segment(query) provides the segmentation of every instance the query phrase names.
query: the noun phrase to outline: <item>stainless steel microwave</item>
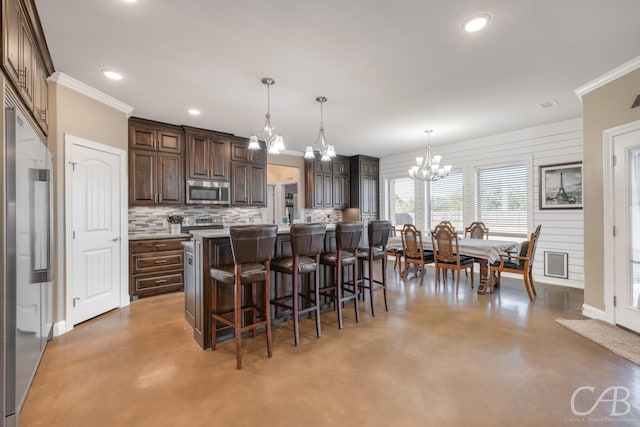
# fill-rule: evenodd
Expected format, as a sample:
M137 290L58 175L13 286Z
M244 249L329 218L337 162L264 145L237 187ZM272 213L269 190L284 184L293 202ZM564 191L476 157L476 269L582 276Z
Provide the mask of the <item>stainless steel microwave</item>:
M186 203L189 204L211 204L228 205L230 202L230 187L228 182L211 181L187 180Z

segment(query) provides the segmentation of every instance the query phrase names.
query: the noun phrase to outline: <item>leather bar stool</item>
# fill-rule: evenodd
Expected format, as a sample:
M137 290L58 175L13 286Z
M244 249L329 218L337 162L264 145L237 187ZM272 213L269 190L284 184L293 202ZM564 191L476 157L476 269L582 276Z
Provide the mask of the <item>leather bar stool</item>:
M363 276L360 282L360 288L369 289L371 311L373 316L375 316L374 303L374 291L382 290L384 296L385 310L388 311L388 305L386 287L387 247L386 248L392 229L392 225L390 221L377 221L369 221L367 228L368 240L368 248L359 250L358 257L360 262L367 261L368 265L368 277L364 273L364 268L362 268ZM381 261L382 276L380 281L373 278L373 269L374 261Z
M216 350L216 320L234 328L236 349L237 369L242 369L241 336L243 331L252 330L255 336L255 329L262 326L266 327L266 334L268 357L272 357L272 344L270 310L270 261L273 255L277 234L277 225L250 225L230 227L230 237L234 263L232 265L210 269L211 283L211 336L212 350ZM233 311L217 312L217 288L218 284L233 286L234 298L234 307ZM255 300L257 282L262 282L264 286L264 306L259 306ZM251 301L243 303L243 291L244 285L251 285ZM243 318L246 312L251 312L251 323L243 325ZM257 320L257 314L263 311L262 320Z
M299 315L315 312L317 337L321 337L320 312L320 298L319 294L320 284L320 254L323 248L326 229L326 224L320 223L311 224L292 224L290 230L292 256L275 259L271 262L271 271L292 275L292 290L290 294L272 300L271 304L287 309L292 311L294 326L294 341L296 346L300 344L299 323ZM313 283L314 297L300 293L299 278L301 274L309 275L313 274L314 279ZM307 306L301 310L300 306L301 300L306 300Z
M333 299L338 313L338 325L341 330L343 327L342 303L354 300L356 322L359 322L358 298L358 272L357 253L359 245L363 232L363 224L360 222L340 222L336 224L336 251L322 253L320 260L323 265L332 267L334 270L334 284L320 289L322 294ZM351 283L353 286L351 289L345 286L343 279L343 268L349 266L353 266L353 274ZM333 296L328 292L334 291ZM344 294L348 291L348 295Z

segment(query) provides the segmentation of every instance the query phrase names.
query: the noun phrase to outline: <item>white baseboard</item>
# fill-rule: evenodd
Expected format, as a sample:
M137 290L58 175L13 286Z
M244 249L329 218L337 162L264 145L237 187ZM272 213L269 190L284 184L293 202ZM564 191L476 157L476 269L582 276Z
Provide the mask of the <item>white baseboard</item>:
M609 323L613 323L612 319L609 319L609 317L605 311L594 307L587 304L583 304L582 309L582 313L584 316L603 321Z
M67 329L67 325L65 320L61 320L63 321L56 322L54 323L53 328L53 333L54 337L59 336L73 329L73 327Z

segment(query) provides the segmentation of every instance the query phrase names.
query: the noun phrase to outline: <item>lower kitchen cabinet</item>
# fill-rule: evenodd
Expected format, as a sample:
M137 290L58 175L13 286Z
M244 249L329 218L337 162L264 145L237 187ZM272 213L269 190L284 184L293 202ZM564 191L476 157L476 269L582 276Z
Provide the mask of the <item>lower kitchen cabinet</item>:
M130 277L129 292L132 299L176 291L182 291L184 287L184 252L181 242L186 241L186 238L172 238L170 239L144 240L130 241Z

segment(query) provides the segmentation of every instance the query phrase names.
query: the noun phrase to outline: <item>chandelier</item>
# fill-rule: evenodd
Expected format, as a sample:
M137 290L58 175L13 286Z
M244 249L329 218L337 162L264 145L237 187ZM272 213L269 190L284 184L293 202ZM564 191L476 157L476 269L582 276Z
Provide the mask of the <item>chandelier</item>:
M314 149L319 152L321 157L321 161L329 161L336 156L335 148L332 144L328 144L324 133L323 118L323 103L327 101L327 97L317 97L316 101L320 103L320 126L319 135L315 142L314 146L307 146L305 151L304 158L309 159L315 158Z
M266 120L263 128L259 136L254 134L250 136L248 148L250 150L260 150L260 145L258 141L260 139L265 141L267 145L268 154L278 154L285 149L282 135L276 133L270 122L270 86L276 82L272 78L266 77L261 80L267 87L267 112L265 115Z
M425 181L436 181L448 176L451 170L451 166L448 165L441 167L440 162L442 157L438 155L432 156L430 144L430 134L434 131L431 129L426 130L428 141L426 157L416 157L416 165L411 167L409 170L409 174L410 178Z

